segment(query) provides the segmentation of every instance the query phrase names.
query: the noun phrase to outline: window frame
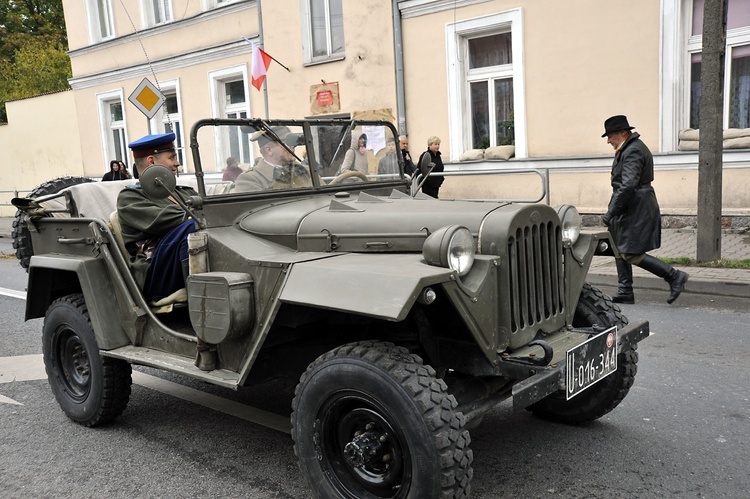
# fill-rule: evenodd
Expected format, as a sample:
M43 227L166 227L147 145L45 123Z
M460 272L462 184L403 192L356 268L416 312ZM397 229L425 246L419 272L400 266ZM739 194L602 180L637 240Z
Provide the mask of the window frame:
M727 30L724 61L723 112L723 120L722 125L724 130L729 129L729 119L732 58L732 49L739 47L750 46L750 26ZM685 26L686 41L685 70L683 74L684 91L686 96L683 119L682 121L685 127L690 126L691 90L690 92L692 56L697 53L702 53L702 35L691 35L693 27L692 22L694 4L693 0L688 0L689 7L688 12L688 21Z
M233 3L237 3L243 1L248 1L246 0L201 0L202 7L203 11L207 11L213 9L226 6Z
M174 20L173 13L173 7L172 0L140 0L141 22L143 27L147 28L164 25L170 23ZM157 23L154 3L155 1L159 3L160 9L164 18L165 19Z
M124 97L122 89L119 89L96 94L101 135L102 155L107 166L112 159L121 160L127 164L130 162L129 159L127 125L127 117ZM110 108L111 104L119 102L122 109L122 122L113 123L111 119ZM117 147L113 139L113 130L119 130L122 138L119 150L121 158L117 155Z
M493 66L486 66L475 68L466 67L466 76L465 77L467 97L467 117L469 121L468 136L468 143L473 147L474 140L473 133L473 111L471 103L471 87L473 83L477 83L486 82L487 86L489 131L488 131L490 142L489 147L493 147L501 144L493 144L497 136L497 127L496 106L494 82L498 80L513 80L513 63ZM474 36L466 36L462 38L464 43L462 60L466 61L470 60L470 52L469 41L475 39L501 34L510 33L510 28L506 31L498 31L494 30L489 33L480 33Z
M86 0L85 4L87 15L89 39L92 44L111 39L116 36L115 32L114 19L111 0ZM100 21L101 17L105 17L106 25L102 25ZM105 12L101 12L100 6L104 8ZM106 34L101 33L106 30Z
M174 95L176 99L178 109L176 113L166 113L166 102L149 121L149 130L151 134L160 133L167 133L167 124L172 123L172 130L176 136L176 148L181 166L181 171L184 173L189 172L188 163L191 159L189 155L186 147L184 122L182 118L183 110L181 100L181 92L179 79L159 82L159 88L162 94L166 97Z
M251 105L251 98L247 65L242 65L209 72L209 87L211 103L211 115L215 118L225 118L230 113L244 114L246 118L252 116ZM242 80L245 97L245 103L226 105L226 99L225 84ZM215 134L214 141L215 148L214 152L217 171L213 173L221 173L225 164L225 158L222 152L230 149L227 137L221 137ZM241 163L252 163L255 158L254 148L249 146L249 153L247 157L242 156L238 157Z
M470 113L463 111L470 109L471 104L470 100L469 87L471 81L481 80L481 77L501 73L513 79L513 91L515 150L515 158L527 158L526 115L525 96L523 35L523 15L520 7L486 16L448 23L446 27L446 50L448 74L449 132L450 161L458 161L462 153L472 148ZM510 31L511 37L512 64L495 67L490 71L485 68L468 70L468 39L498 34ZM504 67L500 72L494 68Z
M661 32L660 105L660 151L667 152L678 151L678 132L688 127L690 120L690 100L691 54L702 49L702 39L700 35L692 37L693 0L661 0ZM741 40L750 39L750 27L731 29L727 33L727 46L746 45ZM728 86L730 75L725 70L724 110L724 129L728 124L728 107L729 103Z
M311 0L300 0L301 26L302 30L303 52L303 65L305 66L337 61L345 59L346 47L346 37L342 18L342 31L344 31L344 45L343 50L339 53L331 53L332 34L330 10L330 0L321 0L325 2L326 20L326 29L328 54L323 56L314 56L313 42L312 15ZM342 1L342 16L344 6Z

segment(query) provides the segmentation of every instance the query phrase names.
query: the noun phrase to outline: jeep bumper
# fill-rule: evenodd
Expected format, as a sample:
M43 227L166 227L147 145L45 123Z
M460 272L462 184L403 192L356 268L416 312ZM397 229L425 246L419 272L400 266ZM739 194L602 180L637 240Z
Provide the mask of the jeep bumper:
M521 410L526 408L558 390L565 390L565 384L566 362L563 360L550 366L541 366L535 369L533 375L515 384L512 390L513 406L515 410ZM617 331L617 353L621 353L651 335L648 321L640 321L627 325Z

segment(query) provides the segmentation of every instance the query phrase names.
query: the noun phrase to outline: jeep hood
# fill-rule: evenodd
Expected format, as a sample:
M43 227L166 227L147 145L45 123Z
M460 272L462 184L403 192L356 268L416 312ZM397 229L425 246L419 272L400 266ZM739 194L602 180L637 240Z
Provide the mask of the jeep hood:
M522 205L496 202L439 200L423 197L415 198L396 191L388 197L378 197L362 192L357 194L339 193L334 195L292 200L260 206L245 215L238 224L240 228L256 236L300 251L313 252L420 252L427 236L441 227L455 224L467 227L476 237L480 253L497 254L497 244L505 245L501 239L512 227L526 227L530 222L551 221L557 224L557 216L552 208L542 205ZM501 235L496 229L504 228Z

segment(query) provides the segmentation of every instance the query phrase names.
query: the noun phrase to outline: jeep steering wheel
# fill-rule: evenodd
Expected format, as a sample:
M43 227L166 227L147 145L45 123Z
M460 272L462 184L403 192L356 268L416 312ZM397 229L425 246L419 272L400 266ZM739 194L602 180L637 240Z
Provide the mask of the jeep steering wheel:
M349 170L351 171L344 172L338 175L327 184L330 186L335 185L348 178L352 177L356 177L365 182L369 181L366 175L358 171L354 170Z

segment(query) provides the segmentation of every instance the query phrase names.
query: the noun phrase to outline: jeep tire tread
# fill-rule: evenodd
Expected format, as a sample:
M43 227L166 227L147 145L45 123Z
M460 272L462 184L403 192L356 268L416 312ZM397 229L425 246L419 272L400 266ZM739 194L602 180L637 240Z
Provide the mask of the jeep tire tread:
M51 388L57 401L67 416L75 422L84 426L92 427L112 421L124 411L128 403L131 390L131 366L126 361L101 356L98 348L85 301L82 294L73 294L55 300L47 310L43 327L43 354L45 367Z
M614 409L625 397L633 384L637 371L638 353L636 352L637 343L618 354L618 367L616 371L570 400L566 400L565 393L560 390L528 408L536 415L544 419L570 424L582 424L598 419ZM588 284L584 284L573 321L575 327L586 327L595 324L604 327L609 327L614 325L623 326L627 324L627 320L618 306L598 289Z
M317 497L372 498L460 498L468 496L473 472L469 432L464 429L465 418L455 410L457 403L442 380L437 379L433 368L425 365L420 357L390 343L375 341L365 341L342 346L322 355L308 367L296 389L291 419L295 453L302 471Z

